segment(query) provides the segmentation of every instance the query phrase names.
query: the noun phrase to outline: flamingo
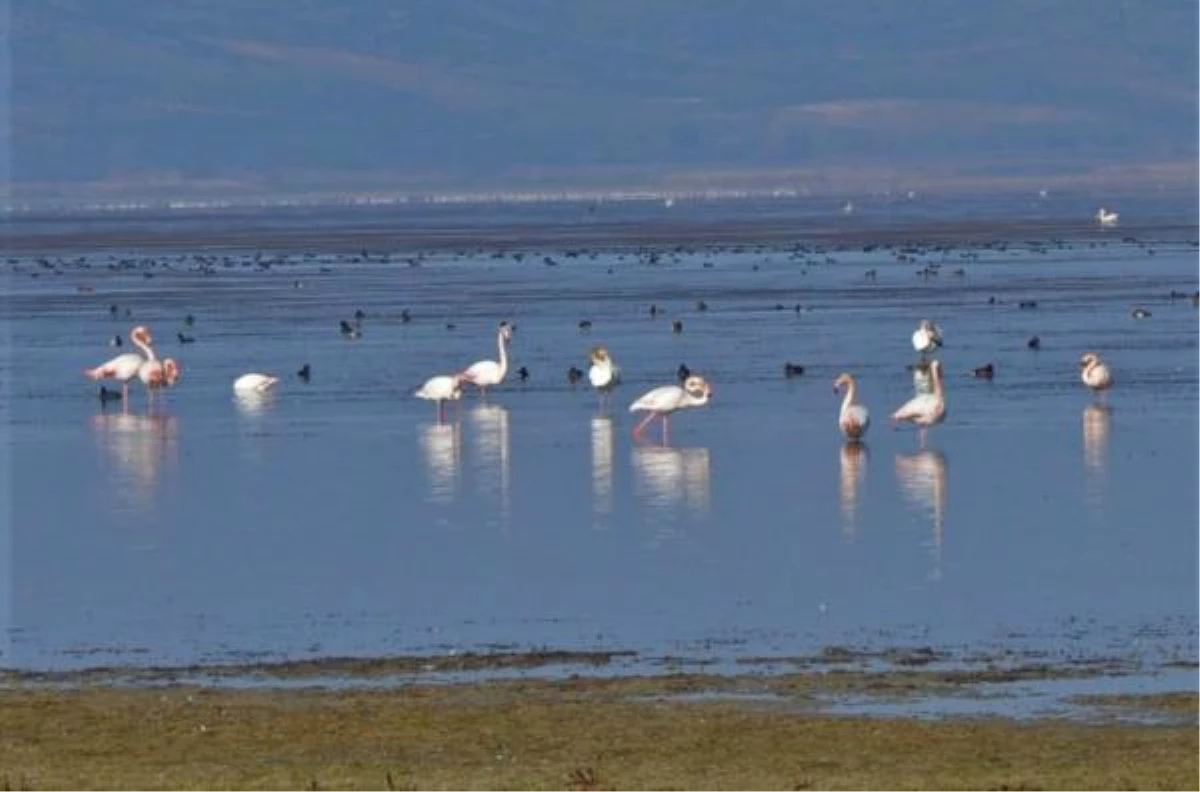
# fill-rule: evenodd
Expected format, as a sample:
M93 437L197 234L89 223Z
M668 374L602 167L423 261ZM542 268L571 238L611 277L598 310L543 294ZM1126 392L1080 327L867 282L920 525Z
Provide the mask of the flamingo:
M152 346L153 340L148 327L140 325L133 328L129 335L131 343L137 347L141 353L133 352L123 353L93 368L84 370L84 375L93 380L114 379L122 384L122 400L128 401L128 384L137 376L144 363L157 360Z
M588 372L589 382L599 392L602 406L606 398L620 381L620 371L611 357L607 349L600 345L591 350L590 355L591 365Z
M1081 371L1081 379L1085 385L1095 393L1102 394L1112 386L1114 380L1109 368L1095 352L1088 352L1081 356L1079 363Z
M147 389L148 393L152 394L160 388L173 386L180 377L180 367L174 359L168 358L161 361L153 358L142 363L138 370L137 376Z
M712 387L700 375L691 375L684 382L682 387L675 385L661 386L646 393L630 405L629 412L647 411L649 415L638 424L633 431L634 437L641 437L644 429L655 417L661 417L663 428L663 440L664 444L668 441L669 431L669 415L678 410L706 405L712 397Z
M233 384L233 390L237 393L264 393L270 390L278 381L278 377L268 375L259 373L247 373L237 378Z
M940 361L934 360L930 364L932 392L920 392L894 412L891 417L894 425L904 422L912 423L921 427L921 441L924 445L926 427L941 423L945 416L946 409L943 377Z
M507 346L512 337L512 325L505 321L500 323L497 338L499 353L499 362L488 360L478 361L470 366L458 375L462 382L470 383L478 387L482 393L486 393L486 387L498 385L504 381L508 367Z
M1119 214L1115 212L1109 212L1104 207L1100 207L1094 217L1099 224L1103 226L1111 226L1116 225L1119 217Z
M457 400L461 398L462 392L461 386L463 381L463 375L457 374L455 375L440 375L430 378L419 388L414 392L414 396L426 400L437 401L438 423L444 422L444 405L446 400Z
M870 417L868 409L864 406L856 402L856 381L849 373L841 373L834 382L834 393L839 392L844 385L846 392L839 413L839 427L846 438L850 440L859 440L864 436L870 424Z

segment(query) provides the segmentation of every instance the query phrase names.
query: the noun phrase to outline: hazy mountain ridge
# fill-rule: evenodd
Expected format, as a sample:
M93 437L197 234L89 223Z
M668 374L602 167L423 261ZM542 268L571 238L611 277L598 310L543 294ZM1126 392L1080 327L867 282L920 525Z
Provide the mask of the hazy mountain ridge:
M12 165L19 192L23 184L206 179L260 187L378 180L459 188L655 172L834 168L857 164L918 169L954 162L1020 170L1028 162L1050 163L1067 170L1122 163L1196 159L1196 5L1178 0L1153 3L1012 0L968 5L947 0L916 0L911 3L672 0L563 3L546 0L456 0L428 3L231 0L110 0L17 0L12 7Z

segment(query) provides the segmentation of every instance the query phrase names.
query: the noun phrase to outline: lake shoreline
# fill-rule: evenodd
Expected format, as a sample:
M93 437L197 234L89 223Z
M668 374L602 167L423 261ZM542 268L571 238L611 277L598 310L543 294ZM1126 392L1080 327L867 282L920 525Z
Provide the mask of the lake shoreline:
M904 674L802 674L772 681L750 674L725 679L719 692L714 678L691 674L619 679L528 679L383 689L217 689L187 685L131 688L102 684L52 688L10 687L0 693L0 722L7 724L0 742L0 782L11 788L575 788L1197 788L1196 693L1111 697L1088 702L1109 712L1094 719L969 717L928 719L829 714L820 708L820 692L850 687L894 700L943 683L936 675L910 671ZM1134 711L1161 715L1153 724L1124 717Z

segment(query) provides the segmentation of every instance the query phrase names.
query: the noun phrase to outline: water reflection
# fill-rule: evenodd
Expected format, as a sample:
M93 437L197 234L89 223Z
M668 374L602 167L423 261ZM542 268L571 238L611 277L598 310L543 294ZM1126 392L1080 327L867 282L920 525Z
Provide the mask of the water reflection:
M1107 484L1107 462L1112 408L1106 405L1094 403L1086 406L1082 413L1085 478L1085 497L1091 506L1102 506Z
M930 516L932 524L932 537L935 566L930 578L940 580L942 576L941 564L947 491L946 460L942 452L932 449L927 449L915 453L895 455L896 474L902 493L908 502Z
M612 419L607 416L593 418L591 422L592 477L593 513L597 516L611 514L613 507L613 452L614 432Z
M176 463L178 458L178 437L177 420L175 416L154 413L140 414L123 411L114 413L103 412L92 416L91 426L96 442L113 464L108 468L114 472L108 489L120 500L125 508L148 514L154 511L154 497L163 469Z
M234 400L238 410L243 416L252 417L262 415L274 404L274 395L272 391L266 392L239 392L235 394Z
M848 538L852 538L857 534L858 520L858 504L869 457L867 446L862 442L850 441L844 444L840 451L840 504L843 521L843 532Z
M424 425L419 431L418 439L424 454L429 476L429 499L437 503L450 503L454 498L457 487L461 453L460 446L460 425L456 422Z
M632 461L639 497L650 506L657 509L671 509L681 505L697 511L708 511L710 507L710 453L708 448L675 448L649 445L634 447L632 454Z
M469 414L472 426L476 452L480 491L484 494L498 496L501 517L507 518L509 514L511 482L509 411L506 407L493 404L480 404L472 409Z

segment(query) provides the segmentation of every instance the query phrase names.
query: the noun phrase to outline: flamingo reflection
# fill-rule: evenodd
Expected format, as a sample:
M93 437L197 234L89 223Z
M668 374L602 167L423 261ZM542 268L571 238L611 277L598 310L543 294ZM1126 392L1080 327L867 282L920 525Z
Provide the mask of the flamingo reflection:
M847 441L840 450L840 503L843 520L843 531L847 538L853 538L857 532L858 502L866 471L869 455L866 445L858 441Z
M614 430L611 416L594 417L591 422L592 478L593 511L596 516L610 514L613 508L613 450Z
M274 391L237 391L233 398L238 411L244 416L251 417L262 415L271 407L274 401Z
M457 486L460 457L460 425L456 422L425 425L419 432L419 441L424 454L429 473L430 500L439 503L448 503L453 500Z
M935 567L931 575L932 580L940 580L942 576L941 564L944 535L947 490L946 459L940 451L928 449L908 454L897 454L895 458L895 470L902 494L909 503L929 515L932 521L932 533Z
M1084 461L1086 480L1086 498L1091 505L1101 505L1106 487L1107 456L1112 408L1103 404L1093 403L1084 408L1082 415L1083 428Z
M646 445L634 447L632 454L632 462L638 485L639 495L650 505L656 508L671 508L682 504L695 511L708 511L710 504L710 456L708 448L676 448Z
M114 481L108 489L127 501L125 505L137 511L149 513L153 510L155 493L164 466L174 464L178 457L178 439L177 420L174 416L152 413L138 414L123 410L119 412L102 412L92 416L91 427L97 443L115 464L111 469L115 471Z
M473 428L479 465L481 492L498 494L502 516L507 517L509 513L511 477L509 413L507 408L496 404L480 403L471 410L469 415Z

